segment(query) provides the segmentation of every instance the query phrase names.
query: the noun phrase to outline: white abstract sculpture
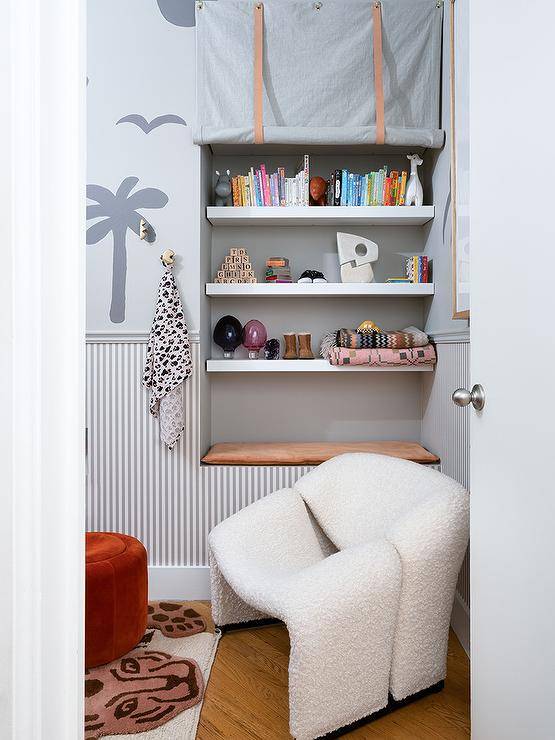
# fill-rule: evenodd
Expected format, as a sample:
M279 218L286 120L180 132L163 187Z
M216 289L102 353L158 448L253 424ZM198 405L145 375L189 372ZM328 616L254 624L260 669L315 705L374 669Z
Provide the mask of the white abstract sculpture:
M338 252L340 265L341 279L343 283L369 283L374 281L374 275L371 263L376 261L378 258L379 249L377 244L369 239L346 233L337 233Z
M405 205L409 206L413 205L418 206L423 206L423 189L420 181L418 175L417 167L423 164L423 160L416 154L410 154L406 157L411 163L411 171L406 191L405 201Z

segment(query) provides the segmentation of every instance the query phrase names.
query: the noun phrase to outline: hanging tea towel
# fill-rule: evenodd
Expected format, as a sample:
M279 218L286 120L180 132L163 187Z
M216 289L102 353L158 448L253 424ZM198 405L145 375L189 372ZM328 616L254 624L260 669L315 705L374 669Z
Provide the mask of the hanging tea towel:
M191 353L180 295L170 266L168 266L159 284L157 304L148 344L143 380L144 385L150 389L150 413L155 417L160 417L160 434L162 442L172 449L184 430L183 392L183 383L192 373Z

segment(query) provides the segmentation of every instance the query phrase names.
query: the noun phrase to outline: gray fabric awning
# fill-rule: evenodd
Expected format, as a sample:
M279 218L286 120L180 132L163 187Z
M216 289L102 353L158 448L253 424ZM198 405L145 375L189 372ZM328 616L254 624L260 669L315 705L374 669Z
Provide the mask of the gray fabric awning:
M264 0L263 5L263 88L262 97L264 142L271 144L376 144L376 109L373 44L374 40L373 0ZM439 115L443 3L436 0L381 0L381 17L385 144L439 148L443 145L444 133L439 127ZM198 117L193 140L199 144L254 144L254 16L256 3L252 0L203 0L197 3L197 97Z

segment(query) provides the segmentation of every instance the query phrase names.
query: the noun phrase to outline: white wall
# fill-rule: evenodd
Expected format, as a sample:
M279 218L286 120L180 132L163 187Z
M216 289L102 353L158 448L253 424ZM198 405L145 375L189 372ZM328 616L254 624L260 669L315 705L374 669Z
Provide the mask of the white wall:
M173 249L178 256L175 272L181 286L186 316L191 330L199 329L199 173L200 150L191 144L191 125L195 115L195 29L170 23L159 9L172 4L161 0L91 0L88 4L88 65L87 69L88 137L87 183L105 187L113 192L126 177L134 176L140 179L135 189L157 188L167 195L169 203L163 208L138 210L156 229L157 239L153 245L141 240L131 230L127 230L127 252L128 258L126 320L121 324L112 324L109 316L112 264L112 233L98 243L87 245L87 330L147 331L150 327L161 268L158 256L167 248ZM128 115L141 115L149 122L159 116L178 116L188 124L166 123L146 133L134 123L117 121Z
M425 253L433 260L433 274L435 285L435 294L433 300L427 299L425 303L425 330L430 333L439 332L467 332L469 323L465 320L453 320L452 293L451 207L450 184L450 146L451 142L450 121L450 94L449 90L450 78L450 56L449 15L451 10L446 2L444 19L443 38L441 123L446 135L445 147L441 150L428 150L425 156L425 164L429 174L425 195L436 207L436 218L425 227L426 233Z

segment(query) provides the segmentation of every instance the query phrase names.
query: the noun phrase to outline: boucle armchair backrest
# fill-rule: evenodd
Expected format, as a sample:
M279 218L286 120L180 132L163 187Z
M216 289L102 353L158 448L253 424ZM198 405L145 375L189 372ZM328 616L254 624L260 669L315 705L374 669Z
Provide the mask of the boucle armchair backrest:
M336 546L341 549L383 538L393 524L424 500L437 495L455 493L466 496L464 489L451 478L425 466L397 458L367 453L353 453L337 456L322 464L298 480L294 488L302 497L325 533Z

